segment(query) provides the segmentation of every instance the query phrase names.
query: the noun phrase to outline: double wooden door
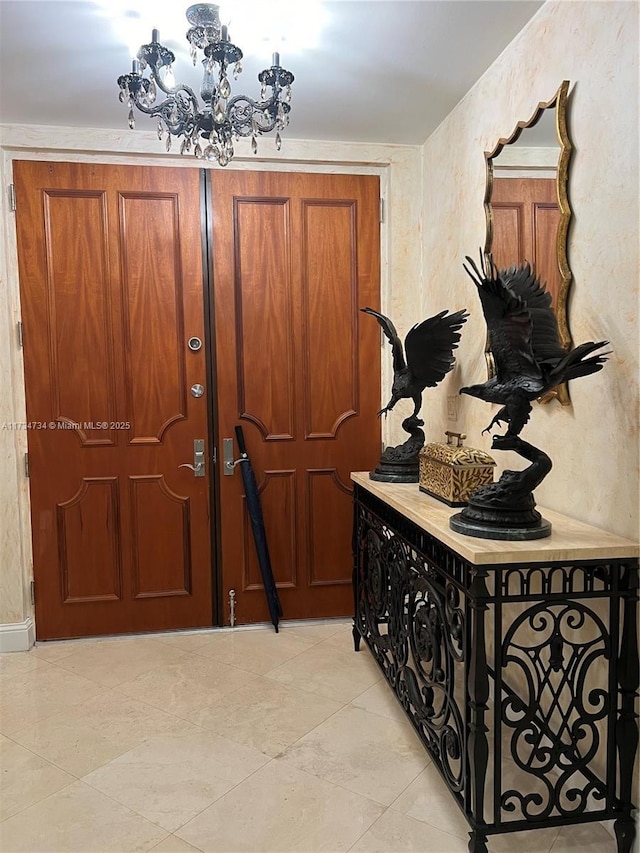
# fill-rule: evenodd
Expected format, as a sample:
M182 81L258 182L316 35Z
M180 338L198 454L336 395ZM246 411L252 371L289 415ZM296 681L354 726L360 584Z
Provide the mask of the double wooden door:
M261 490L270 549L286 619L350 613L350 471L373 466L379 449L379 339L374 324L360 323L358 308L379 301L378 186L374 178L209 172L205 188L199 171L188 169L17 162L14 166L26 384L37 633L39 639L228 624L227 594L235 589L238 622L266 620L266 608L244 504L240 475L222 476L222 442L242 422ZM204 446L204 477L193 471L195 440Z

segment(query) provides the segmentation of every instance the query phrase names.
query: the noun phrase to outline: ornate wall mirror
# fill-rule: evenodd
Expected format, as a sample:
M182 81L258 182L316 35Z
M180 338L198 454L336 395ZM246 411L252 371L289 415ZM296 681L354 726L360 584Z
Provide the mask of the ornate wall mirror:
M567 316L567 303L572 276L567 257L567 237L571 216L567 192L568 170L572 147L567 130L566 110L569 82L565 80L550 101L539 103L530 120L518 122L510 137L500 139L492 151L485 153L487 175L485 195L486 233L485 253L491 252L498 269L529 261L552 296L562 345L567 349L572 345ZM539 401L547 402L555 397L564 406L570 402L567 386L563 383ZM487 345L486 355L489 372L493 374L492 357Z

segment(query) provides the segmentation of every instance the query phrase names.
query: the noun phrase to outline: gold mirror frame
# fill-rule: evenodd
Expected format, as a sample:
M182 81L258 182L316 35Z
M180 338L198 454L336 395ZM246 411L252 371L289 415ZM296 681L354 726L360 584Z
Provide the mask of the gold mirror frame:
M485 257L491 252L493 240L494 224L491 202L494 177L494 160L506 146L517 141L523 130L535 126L546 110L555 108L556 135L560 151L558 163L556 180L558 207L560 214L556 237L556 253L560 277L560 283L557 294L555 310L561 344L567 350L572 346L572 340L568 324L567 307L572 275L567 256L567 239L572 213L569 202L567 189L569 165L573 147L567 131L567 100L570 81L563 81L560 87L551 100L539 103L529 121L519 121L509 138L500 138L491 152L485 152L486 172L486 183L484 203L486 223ZM570 399L567 384L563 383L540 399L539 402L546 403L555 398L563 405L570 405ZM495 372L492 356L487 338L485 354L489 376L493 376Z

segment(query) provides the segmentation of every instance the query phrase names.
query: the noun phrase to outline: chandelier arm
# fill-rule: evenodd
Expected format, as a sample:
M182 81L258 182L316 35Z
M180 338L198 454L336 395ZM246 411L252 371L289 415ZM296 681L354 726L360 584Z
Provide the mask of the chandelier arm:
M174 87L170 88L165 86L155 68L150 68L150 73L159 89L166 95L171 96L178 94L180 92L186 92L194 106L197 111L198 105L198 99L193 89L185 84L178 84Z
M142 112L153 117L159 116L164 122L168 132L172 135L178 135L183 133L185 129L191 126L191 130L197 122L197 112L195 116L178 98L170 97L158 104L148 107L138 101L137 92L134 96L135 105ZM179 115L177 122L171 119L171 114L175 110Z

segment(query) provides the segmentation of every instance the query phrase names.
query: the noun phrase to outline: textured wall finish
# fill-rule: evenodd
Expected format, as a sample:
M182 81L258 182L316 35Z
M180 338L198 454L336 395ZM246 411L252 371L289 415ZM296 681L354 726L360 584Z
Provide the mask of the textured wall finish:
M437 437L448 427L467 432L469 445L490 449L490 437L480 435L496 409L478 400L460 398L456 427L447 420L447 395L454 395L460 386L485 380L484 354L485 326L479 299L461 265L467 253L476 256L486 234L483 201L485 181L484 151L493 149L500 136L509 136L519 120L528 119L540 101L550 100L564 78L571 81L568 111L569 131L575 147L569 178L569 196L574 215L567 248L574 279L569 306L570 325L575 343L609 338L614 352L601 373L570 383L571 407L536 406L522 437L550 454L555 466L535 495L540 504L629 538L638 537L638 212L638 4L621 2L547 2L424 145L425 219L423 315L447 307L454 310L467 306L472 314L462 337L456 371L430 396L431 409L424 408L429 439ZM494 453L500 466L524 467L514 454Z

